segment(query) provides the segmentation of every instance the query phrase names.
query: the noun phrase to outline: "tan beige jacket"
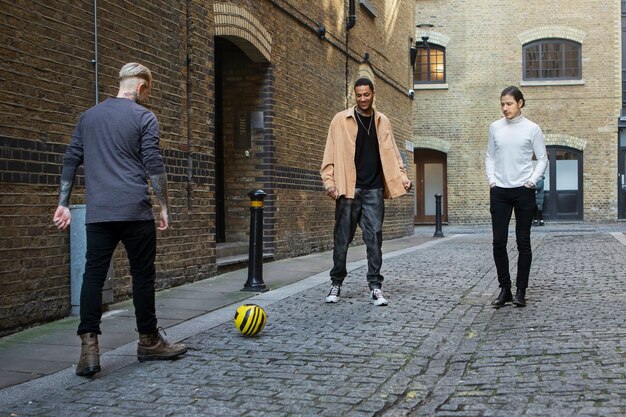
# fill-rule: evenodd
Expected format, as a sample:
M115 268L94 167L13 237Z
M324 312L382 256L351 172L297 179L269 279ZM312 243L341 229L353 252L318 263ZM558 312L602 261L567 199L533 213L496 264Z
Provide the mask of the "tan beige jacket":
M356 167L354 162L356 146L356 138L358 130L357 122L355 118L355 106L336 114L330 125L322 164L320 172L324 187L327 190L333 186L337 188L339 195L343 195L347 198L354 198L356 181ZM375 111L375 125L378 138L380 155L384 180L384 198L394 198L404 195L406 191L402 183L403 179L408 179L407 174L394 138L389 119L382 113Z

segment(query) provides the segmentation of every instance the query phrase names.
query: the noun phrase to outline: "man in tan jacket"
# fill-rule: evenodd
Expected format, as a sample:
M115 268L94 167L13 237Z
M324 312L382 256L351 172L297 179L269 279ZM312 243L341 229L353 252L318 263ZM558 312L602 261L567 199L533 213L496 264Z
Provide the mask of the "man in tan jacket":
M356 81L354 88L357 105L336 114L330 125L322 164L320 172L324 187L329 197L336 201L335 216L333 260L334 265L330 272L332 282L330 291L325 300L328 304L338 302L343 281L347 274L346 259L349 244L353 241L357 223L360 227L367 250L368 269L367 278L371 301L375 306L384 306L388 304L381 291L383 277L380 273L382 262L382 227L384 216L384 198L395 198L403 195L413 186L409 180L393 135L389 119L383 114L373 110L373 103L375 94L373 83L368 78L361 78Z

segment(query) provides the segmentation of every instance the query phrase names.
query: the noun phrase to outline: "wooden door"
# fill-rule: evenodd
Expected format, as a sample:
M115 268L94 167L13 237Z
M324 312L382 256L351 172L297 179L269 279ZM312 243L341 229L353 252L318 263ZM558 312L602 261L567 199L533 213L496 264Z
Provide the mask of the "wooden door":
M442 218L442 222L447 222L447 156L445 153L428 149L415 149L414 154L414 161L416 166L415 193L415 201L414 220L415 224L435 224L436 204L436 194L442 195L441 204Z

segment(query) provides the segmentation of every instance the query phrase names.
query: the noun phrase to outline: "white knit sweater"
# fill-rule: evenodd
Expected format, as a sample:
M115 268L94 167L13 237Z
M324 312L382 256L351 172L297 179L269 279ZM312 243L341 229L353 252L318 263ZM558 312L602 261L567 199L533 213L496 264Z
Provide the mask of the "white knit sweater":
M521 115L511 120L503 118L492 123L489 129L488 144L485 163L487 179L489 184L494 184L499 187L508 188L522 187L528 180L534 185L544 173L548 163L543 134L540 127L533 122ZM537 163L533 169L532 155L536 155Z

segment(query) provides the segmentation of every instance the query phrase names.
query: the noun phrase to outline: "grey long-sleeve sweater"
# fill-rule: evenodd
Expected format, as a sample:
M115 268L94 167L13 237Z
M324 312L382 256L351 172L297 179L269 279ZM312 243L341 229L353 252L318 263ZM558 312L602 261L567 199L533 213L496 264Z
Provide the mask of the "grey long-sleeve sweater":
M159 145L159 126L155 115L144 107L127 98L110 98L89 109L80 116L70 143L65 154L61 179L65 181L73 181L79 164L84 164L87 209L86 216L86 223L117 221L150 220L154 218L148 187L146 171L149 175L157 175L165 172Z

